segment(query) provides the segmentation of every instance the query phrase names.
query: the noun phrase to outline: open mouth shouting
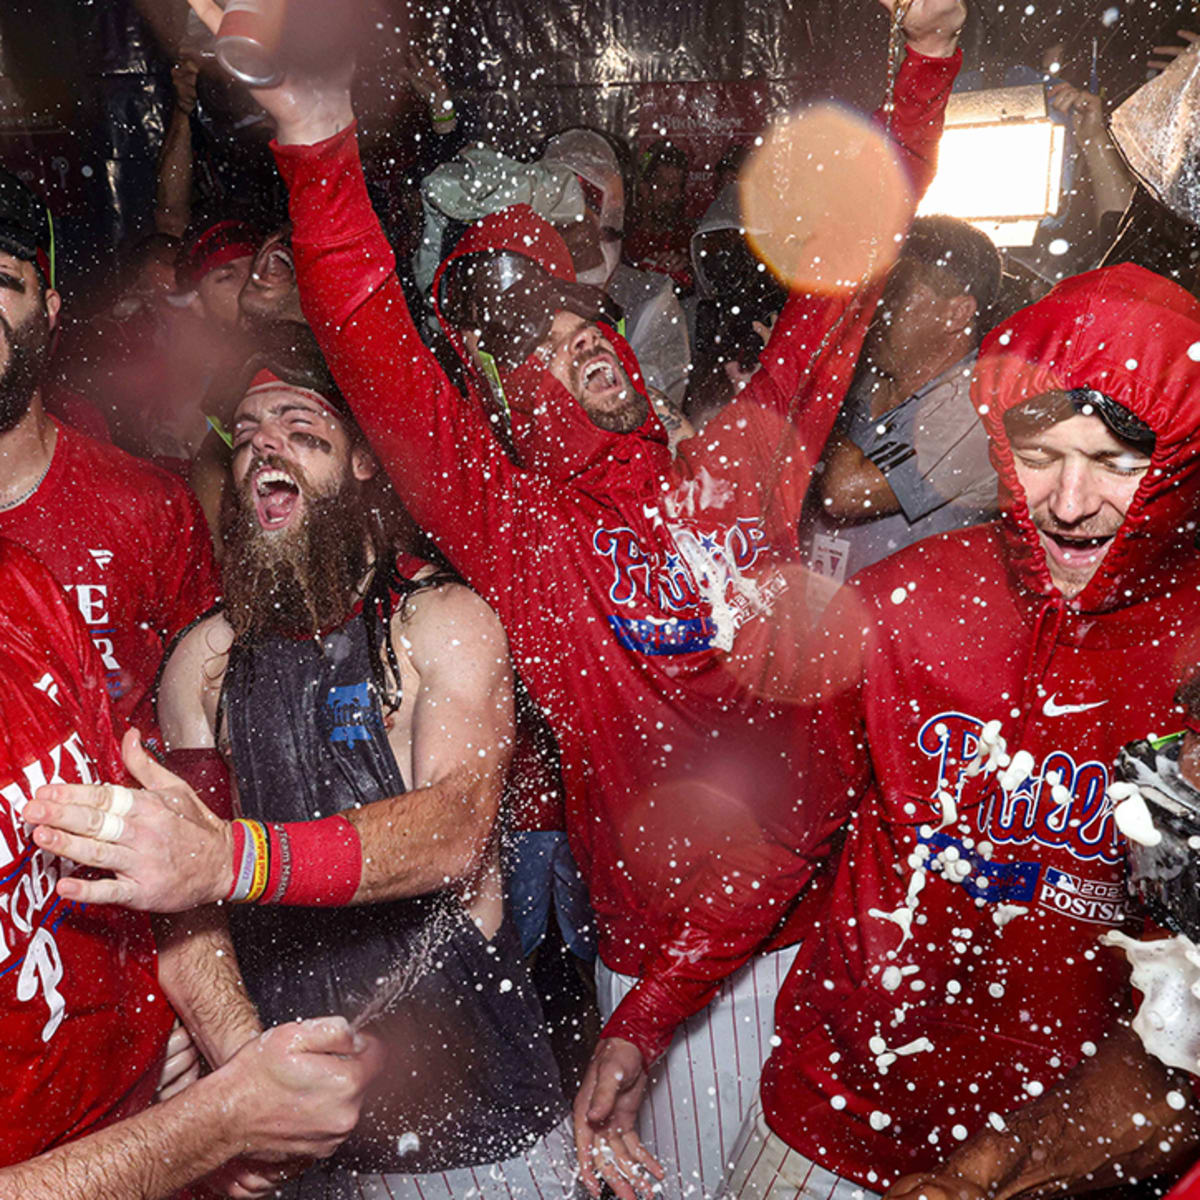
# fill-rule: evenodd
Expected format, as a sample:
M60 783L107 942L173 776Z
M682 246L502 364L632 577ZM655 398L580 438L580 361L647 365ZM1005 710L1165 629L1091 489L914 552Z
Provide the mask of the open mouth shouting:
M1040 534L1047 556L1060 567L1068 570L1094 567L1105 554L1116 533L1099 536L1088 537L1058 533L1040 529Z
M264 465L251 473L250 490L260 527L267 531L276 531L288 527L300 506L301 488L290 473L276 466Z
M626 384L614 355L601 349L577 368L580 393L592 397L598 397L625 387Z
M294 259L290 247L283 243L274 245L266 254L261 254L255 262L250 281L251 285L257 289L266 291L294 286L295 277Z

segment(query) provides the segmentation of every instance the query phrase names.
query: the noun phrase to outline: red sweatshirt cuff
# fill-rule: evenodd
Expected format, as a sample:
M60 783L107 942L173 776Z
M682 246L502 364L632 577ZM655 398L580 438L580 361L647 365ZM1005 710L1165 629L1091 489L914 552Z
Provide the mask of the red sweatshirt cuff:
M357 122L356 120L324 140L310 144L284 144L273 138L270 143L270 147L281 167L284 160L305 160L318 159L331 155L336 155L356 134Z
M643 979L627 994L603 1028L601 1038L621 1038L634 1044L640 1052L647 1069L668 1049L677 1027L689 1014L676 1013L665 1003L667 999L661 988L657 988Z
M947 65L953 65L953 74L956 74L963 60L963 52L959 46L952 55L944 57L925 55L910 47L906 47L906 60L911 60L917 63L927 63Z

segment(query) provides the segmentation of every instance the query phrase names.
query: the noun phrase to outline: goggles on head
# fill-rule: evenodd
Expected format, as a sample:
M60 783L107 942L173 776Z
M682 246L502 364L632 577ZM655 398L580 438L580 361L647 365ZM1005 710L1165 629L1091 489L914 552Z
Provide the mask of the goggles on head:
M1140 740L1124 747L1116 764L1118 778L1136 784L1161 839L1152 847L1130 839L1127 845L1127 890L1159 925L1200 945L1200 793L1185 780L1177 767L1183 734L1177 734L1152 741Z
M509 251L483 251L461 256L450 264L440 281L438 303L442 316L457 330L478 330L481 350L493 357L501 370L510 371L521 365L548 338L555 315L561 311L572 311L585 319L617 325L621 311L599 287L565 281L550 274L531 258Z

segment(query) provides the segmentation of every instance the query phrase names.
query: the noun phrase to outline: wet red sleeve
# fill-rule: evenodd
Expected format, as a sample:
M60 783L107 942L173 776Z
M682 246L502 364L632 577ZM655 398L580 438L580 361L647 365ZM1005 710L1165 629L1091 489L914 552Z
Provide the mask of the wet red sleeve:
M723 474L762 502L769 540L780 545L792 538L815 467L846 395L882 286L882 279L859 296L792 293L759 360L762 365L741 397L725 408L699 438L680 444L677 470L688 476L713 460L727 464ZM961 51L948 58L930 58L909 50L897 75L891 133L918 198L932 181L947 99L962 62ZM874 119L882 124L887 120L881 108ZM775 475L764 479L764 466Z
M416 331L394 272L394 257L369 202L352 126L313 146L274 146L276 159L289 191L295 259L303 306L340 388L405 506L475 590L494 608L512 635L532 598L533 563L548 545L555 545L564 502L542 477L518 470L504 454L478 405L464 401Z

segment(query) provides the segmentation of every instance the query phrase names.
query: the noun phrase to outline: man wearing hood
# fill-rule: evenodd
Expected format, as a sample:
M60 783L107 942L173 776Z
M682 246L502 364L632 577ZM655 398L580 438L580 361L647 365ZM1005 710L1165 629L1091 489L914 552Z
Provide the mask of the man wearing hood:
M1140 938L1111 929L1099 941L1125 952L1139 1009L1130 1024L1121 1024L1058 1084L1001 1124L984 1126L936 1169L902 1179L892 1190L896 1198L924 1196L928 1200L979 1200L984 1195L1006 1197L1052 1186L1057 1192L1084 1178L1094 1187L1119 1187L1164 1172L1164 1126L1179 1125L1179 1133L1195 1144L1197 1122L1191 1078L1200 1068L1200 830L1200 672L1188 668L1174 696L1185 728L1163 736L1138 739L1123 748L1116 766L1117 782L1109 789L1114 821L1127 840L1127 888L1146 920ZM1168 1194L1169 1200L1189 1200L1200 1187L1200 1162L1195 1162ZM1175 1170L1185 1160L1181 1149L1170 1156Z
M1128 264L1071 279L997 329L982 345L973 391L1001 482L1001 516L996 522L927 539L863 571L837 596L815 645L805 809L797 815L793 868L761 883L763 892L800 894L835 837L841 849L800 904L819 918L779 995L776 1048L764 1068L759 1109L744 1125L728 1194L760 1197L775 1174L785 1185L882 1191L910 1173L926 1171L972 1134L1018 1149L1019 1111L1105 1043L1128 1005L1129 971L1121 956L1098 942L1099 933L1127 924L1122 843L1106 798L1111 765L1122 745L1146 729L1170 726L1178 668L1196 659L1195 598L1200 568L1193 515L1200 490L1200 304L1176 284ZM711 894L673 942L668 942L613 1020L648 1057L739 959L740 907ZM1146 1134L1103 1147L1143 1173L1186 1149L1164 1071L1142 1061L1137 1099ZM1060 1161L1036 1155L1025 1165L1069 1181ZM684 948L719 944L723 957L685 959ZM920 1178L897 1186L896 1195L928 1191ZM1088 1146L1084 1127L1067 1140ZM1141 1053L1125 1038L1119 1053Z
M620 307L625 323L624 334L633 348L647 386L665 397L668 404L656 406L665 424L683 408L691 359L687 323L669 278L658 273L639 270L621 261L622 240L627 207L625 186L617 156L607 137L592 129L572 128L555 135L547 143L542 162L569 168L579 179L586 203L582 218L564 232L575 266L577 280L601 286Z
M682 444L674 466L627 343L602 318L600 300L580 293L562 238L519 205L473 226L443 270L435 294L447 304L470 306L470 339L455 337L469 359L472 340L510 414L515 463L500 447L479 404L464 402L417 336L392 271L392 256L369 205L355 151L349 94L342 86L314 94L294 84L259 95L280 121L278 161L290 189L297 273L304 305L340 386L407 507L463 576L500 616L522 676L559 738L572 849L591 890L600 941L602 999L609 1010L654 953L709 862L729 864L728 888L758 896L753 870L771 839L769 829L796 804L790 683L796 630L804 602L768 549L791 538L812 464L829 433L880 284L830 298L798 294L780 319L767 363L742 404L730 405L717 432ZM680 1158L668 1195L717 1179L770 1031L774 987L784 963L766 956L746 968L722 998L725 1031L703 1028L678 1043L682 1078L695 1080L695 1101L666 1103ZM908 9L909 54L897 77L891 130L918 190L929 178L946 95L957 71L956 36L965 15L957 0L918 0ZM799 933L773 898L747 919L760 949L791 948ZM592 1108L576 1125L607 1137L609 1116ZM608 1159L602 1170L621 1183Z

